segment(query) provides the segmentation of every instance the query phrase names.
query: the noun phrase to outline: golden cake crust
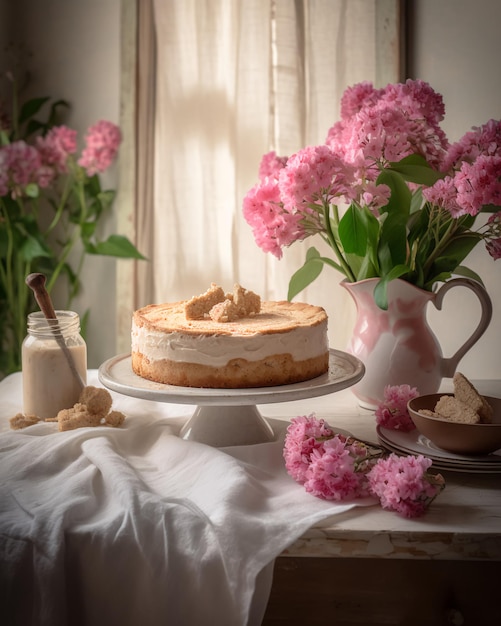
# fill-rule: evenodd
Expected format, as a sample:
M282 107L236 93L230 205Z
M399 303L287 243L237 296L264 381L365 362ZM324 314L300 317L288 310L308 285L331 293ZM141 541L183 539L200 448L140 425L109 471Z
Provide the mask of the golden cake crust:
M296 302L282 301L261 303L261 312L257 315L239 319L222 324L214 321L210 318L199 320L186 319L184 311L185 301L173 303L155 304L148 305L134 312L133 317L134 322L137 326L160 332L181 332L186 334L199 335L205 333L210 334L233 335L246 335L288 332L298 327L308 327L327 322L327 314L322 307Z

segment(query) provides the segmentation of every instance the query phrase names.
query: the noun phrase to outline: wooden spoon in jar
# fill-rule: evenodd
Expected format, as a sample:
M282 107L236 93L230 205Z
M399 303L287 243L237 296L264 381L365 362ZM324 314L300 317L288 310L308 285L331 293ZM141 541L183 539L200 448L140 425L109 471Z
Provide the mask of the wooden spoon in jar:
M32 273L27 276L25 280L26 284L32 289L36 300L49 325L51 326L55 338L58 344L63 351L71 371L75 379L78 383L81 389L85 388L85 383L77 369L72 355L60 331L59 324L50 296L45 287L46 277L40 273Z

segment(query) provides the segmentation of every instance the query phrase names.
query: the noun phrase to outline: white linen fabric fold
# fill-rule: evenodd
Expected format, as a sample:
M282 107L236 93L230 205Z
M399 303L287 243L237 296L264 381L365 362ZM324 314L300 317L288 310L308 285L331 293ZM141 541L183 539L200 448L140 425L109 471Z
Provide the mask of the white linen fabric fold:
M273 560L314 523L371 501L330 503L311 497L286 474L282 456L283 437L286 423L273 421L279 432L277 441L258 445L218 449L176 437L183 420L193 412L193 407L150 402L113 394L114 407L128 415L122 428L96 427L58 433L56 424L43 423L20 431L8 431L8 419L21 409L21 375L15 374L0 382L0 608L0 623L8 625L75 626L233 625L260 624L270 591ZM89 371L89 384L99 385L96 370Z

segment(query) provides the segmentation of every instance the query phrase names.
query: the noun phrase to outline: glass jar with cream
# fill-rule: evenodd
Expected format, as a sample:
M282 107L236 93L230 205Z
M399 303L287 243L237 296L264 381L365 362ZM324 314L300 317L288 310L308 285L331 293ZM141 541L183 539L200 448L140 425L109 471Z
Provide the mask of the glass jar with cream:
M56 417L61 409L72 407L78 400L83 386L86 382L87 364L87 353L86 344L80 333L80 319L78 313L71 311L56 311L56 320L48 320L40 311L28 315L27 334L22 346L23 406L25 414L33 414L43 419Z

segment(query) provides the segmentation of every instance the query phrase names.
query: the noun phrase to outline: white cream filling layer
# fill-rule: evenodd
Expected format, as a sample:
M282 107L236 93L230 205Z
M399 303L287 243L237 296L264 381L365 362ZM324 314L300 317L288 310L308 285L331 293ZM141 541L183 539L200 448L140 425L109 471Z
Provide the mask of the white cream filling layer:
M325 324L304 328L298 328L286 333L259 334L242 337L225 335L208 335L192 336L180 333L164 333L151 331L132 323L131 344L132 352L139 352L152 361L166 359L177 362L186 362L218 367L224 366L233 358L243 358L249 361L257 361L276 354L291 354L295 361L301 361L322 355L329 349Z

